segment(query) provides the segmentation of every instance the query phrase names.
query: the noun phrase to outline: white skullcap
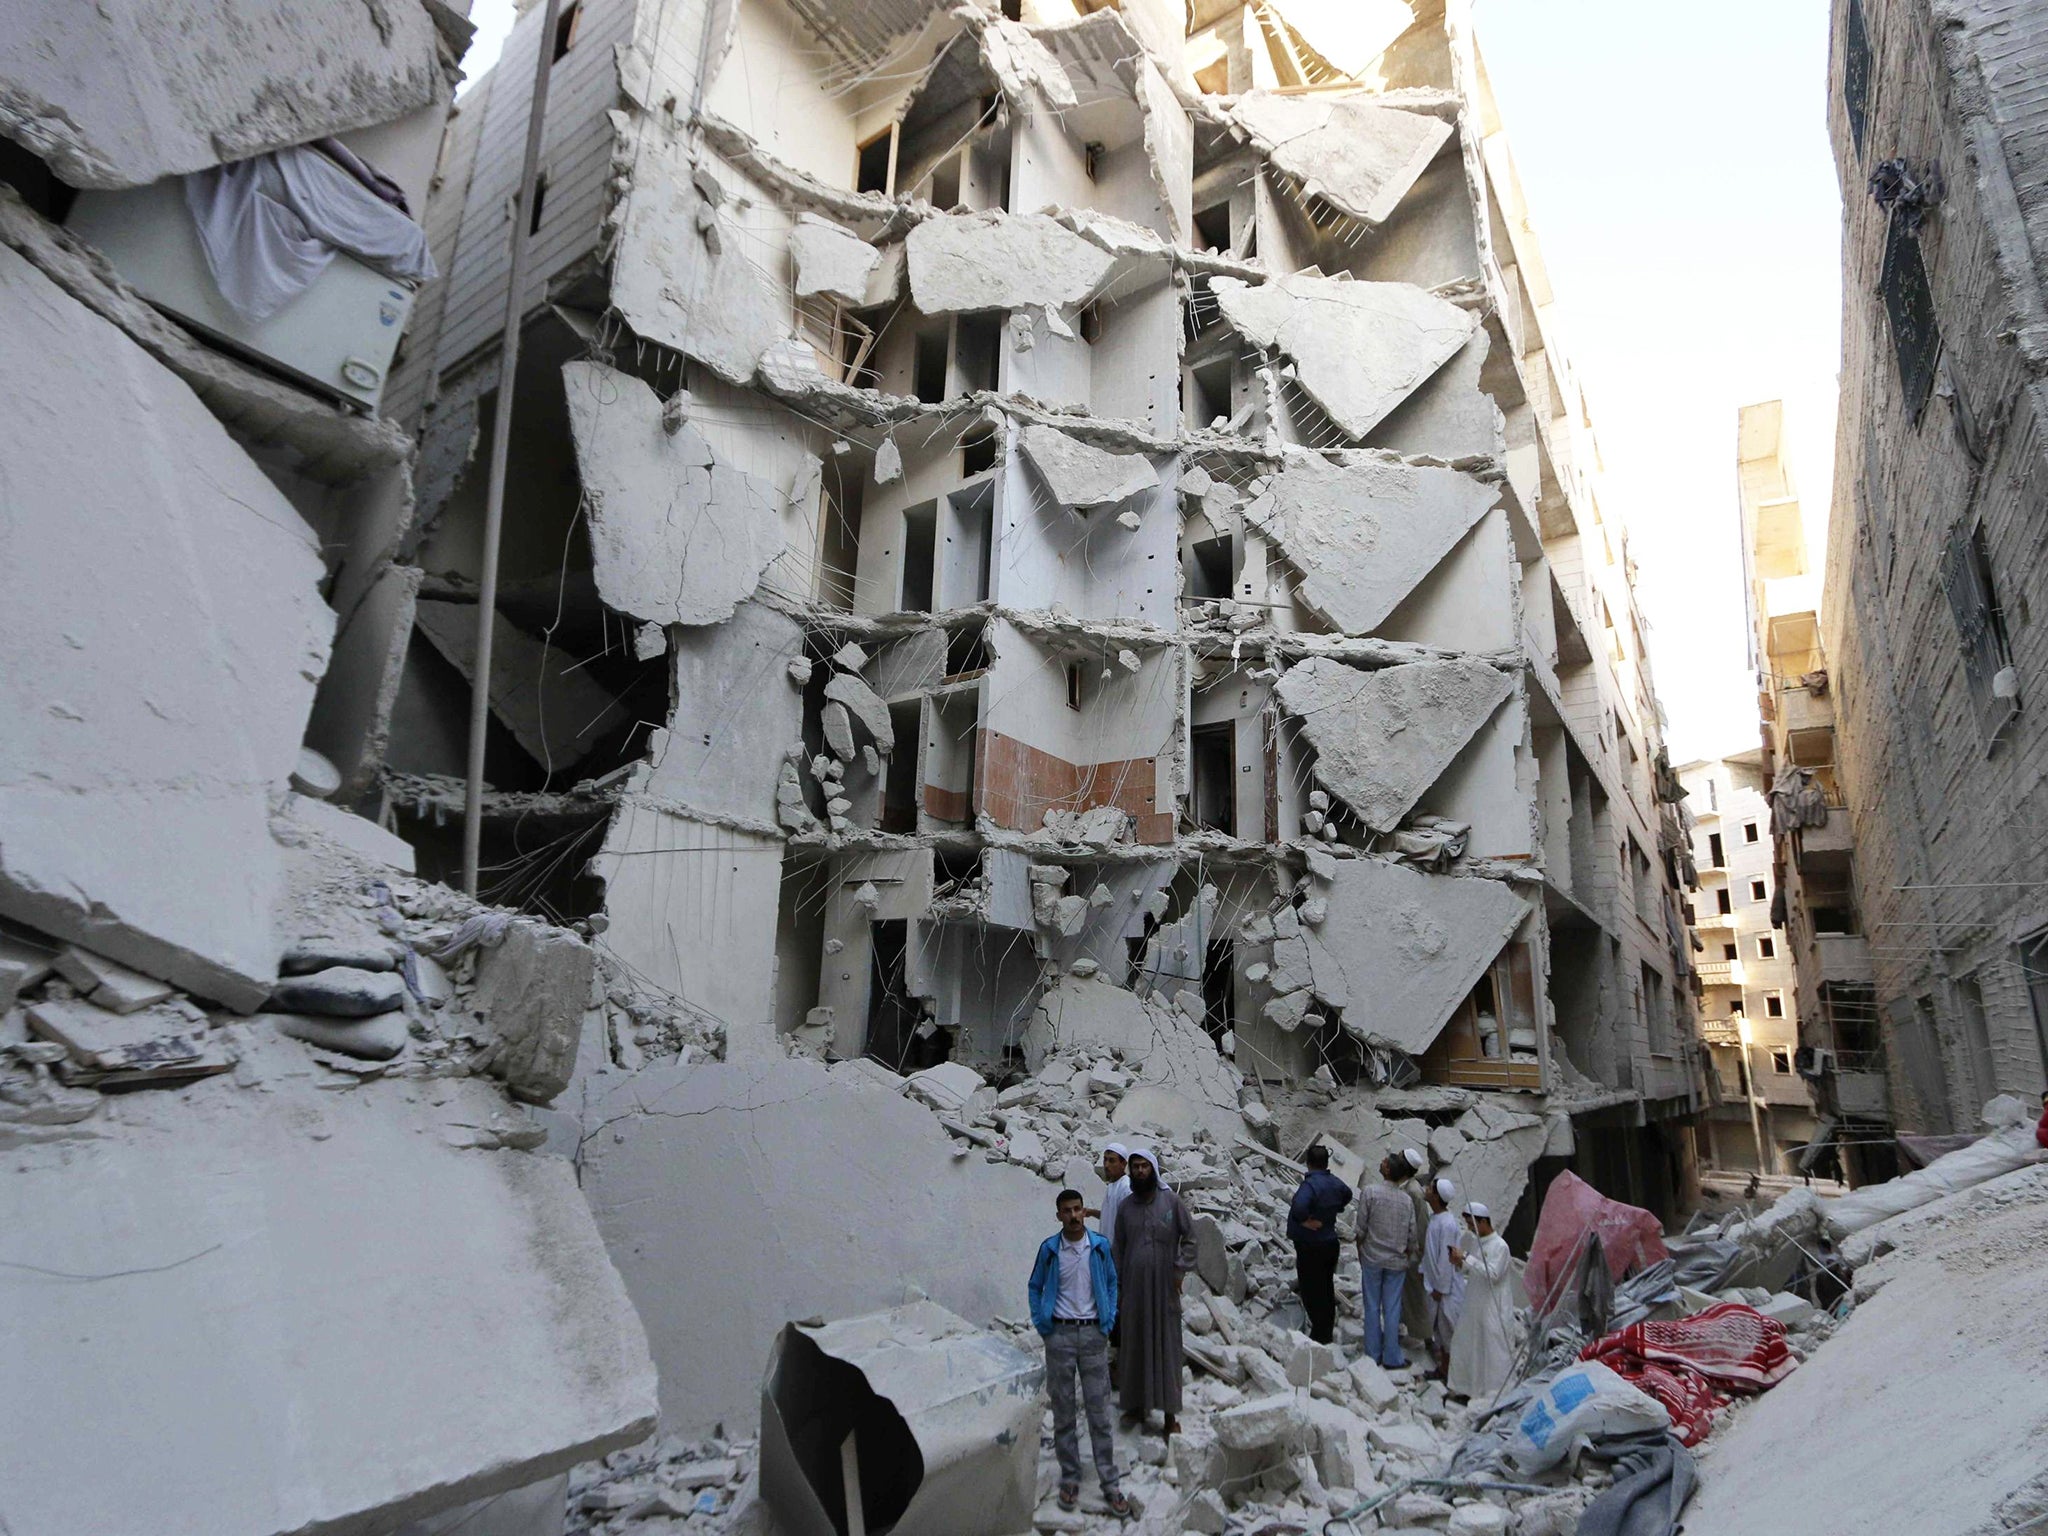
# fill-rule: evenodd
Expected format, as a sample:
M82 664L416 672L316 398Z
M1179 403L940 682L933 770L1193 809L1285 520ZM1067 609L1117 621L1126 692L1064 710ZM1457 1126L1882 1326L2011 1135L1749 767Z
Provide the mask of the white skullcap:
M1402 1154L1412 1171L1421 1172L1427 1168L1427 1160L1425 1156L1420 1150L1413 1148L1406 1148Z
M1439 1177L1436 1181L1434 1186L1439 1199L1448 1207L1455 1193L1455 1187L1452 1181L1447 1177Z
M1122 1143L1110 1142L1103 1149L1105 1155L1113 1154L1127 1159L1129 1154L1126 1148Z
M1465 1214L1469 1217L1475 1219L1490 1219L1490 1210L1483 1202L1469 1202L1465 1208Z

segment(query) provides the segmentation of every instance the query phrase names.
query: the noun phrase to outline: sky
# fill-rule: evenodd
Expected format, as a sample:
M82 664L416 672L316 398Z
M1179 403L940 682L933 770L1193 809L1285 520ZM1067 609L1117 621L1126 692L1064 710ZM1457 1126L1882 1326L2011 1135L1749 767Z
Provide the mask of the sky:
M1742 590L1734 449L1737 408L1772 398L1785 400L1793 467L1807 521L1811 569L1818 574L1830 480L1838 357L1840 197L1825 129L1828 36L1827 0L1721 0L1714 6L1645 5L1641 0L1475 0L1476 27L1550 276L1563 342L1586 389L1605 468L1602 509L1627 523L1673 762L1749 750L1759 740ZM496 56L513 19L513 0L476 0L471 17L479 31L465 65L472 80Z

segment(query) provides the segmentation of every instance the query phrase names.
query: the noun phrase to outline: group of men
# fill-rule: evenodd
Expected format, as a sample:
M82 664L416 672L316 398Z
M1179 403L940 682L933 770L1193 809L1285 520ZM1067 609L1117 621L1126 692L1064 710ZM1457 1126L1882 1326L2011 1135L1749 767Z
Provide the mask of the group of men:
M1461 1219L1450 1210L1456 1191L1449 1178L1437 1178L1418 1196L1412 1185L1427 1170L1427 1159L1415 1148L1383 1157L1377 1182L1363 1191L1356 1220L1365 1354L1390 1371L1407 1365L1400 1341L1403 1302L1410 1272L1419 1268L1433 1377L1446 1382L1451 1395L1468 1398L1494 1395L1513 1370L1514 1303L1509 1249L1494 1232L1489 1210L1482 1202L1468 1202ZM1307 1170L1291 1202L1288 1229L1297 1259L1297 1285L1312 1340L1327 1343L1333 1339L1336 1307L1334 1279L1341 1247L1336 1217L1353 1202L1353 1190L1330 1171L1328 1147L1316 1143L1303 1155Z
M1120 1488L1110 1401L1114 1343L1117 1393L1127 1427L1158 1410L1167 1436L1178 1432L1183 1370L1181 1288L1197 1254L1192 1219L1163 1177L1155 1150L1111 1143L1103 1155L1104 1195L1098 1212L1074 1189L1061 1189L1055 1200L1060 1229L1040 1245L1029 1280L1030 1316L1044 1342L1063 1510L1077 1507L1081 1481L1076 1379L1104 1498L1112 1512L1123 1517L1132 1511ZM1461 1219L1450 1210L1456 1191L1449 1178L1437 1178L1418 1196L1412 1186L1428 1165L1420 1150L1407 1149L1382 1159L1378 1180L1360 1196L1355 1238L1360 1261L1365 1353L1387 1369L1402 1369L1401 1315L1408 1274L1419 1267L1434 1375L1455 1397L1486 1399L1496 1394L1513 1373L1515 1316L1511 1255L1483 1203L1467 1202ZM1354 1200L1353 1190L1331 1171L1328 1147L1318 1143L1304 1153L1305 1174L1290 1204L1288 1234L1297 1255L1297 1287L1313 1341L1332 1342L1336 1315L1335 1277L1341 1250L1338 1217Z
M1105 1190L1099 1211L1087 1209L1081 1192L1063 1188L1055 1198L1060 1230L1041 1244L1029 1280L1030 1317L1045 1342L1048 1388L1053 1408L1060 1506L1069 1512L1078 1504L1081 1473L1074 1383L1078 1376L1097 1472L1108 1509L1121 1517L1131 1512L1120 1489L1110 1404L1112 1340L1116 1348L1116 1385L1126 1425L1136 1426L1151 1411L1160 1411L1167 1436L1177 1433L1183 1374L1181 1286L1195 1263L1193 1220L1162 1176L1155 1150L1112 1143L1103 1154ZM1089 1216L1098 1218L1099 1231L1087 1228Z

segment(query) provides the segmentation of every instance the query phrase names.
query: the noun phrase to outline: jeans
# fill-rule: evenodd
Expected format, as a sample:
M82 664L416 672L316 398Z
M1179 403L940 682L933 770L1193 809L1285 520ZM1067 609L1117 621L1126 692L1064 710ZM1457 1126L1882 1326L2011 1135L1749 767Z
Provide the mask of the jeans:
M1406 1364L1400 1342L1404 1284L1407 1272L1405 1268L1381 1268L1363 1264L1361 1276L1365 1354L1387 1369L1398 1369Z
M1336 1309L1335 1275L1340 1249L1337 1242L1318 1244L1296 1242L1295 1247L1297 1266L1297 1291L1307 1316L1309 1337L1316 1342L1329 1343L1333 1341Z
M1116 1462L1108 1364L1108 1340L1093 1322L1081 1327L1055 1321L1051 1334L1044 1336L1047 1386L1053 1412L1055 1448L1063 1485L1078 1486L1081 1478L1079 1439L1074 1389L1077 1372L1086 1409L1095 1466L1104 1492L1112 1494L1118 1487L1119 1476Z

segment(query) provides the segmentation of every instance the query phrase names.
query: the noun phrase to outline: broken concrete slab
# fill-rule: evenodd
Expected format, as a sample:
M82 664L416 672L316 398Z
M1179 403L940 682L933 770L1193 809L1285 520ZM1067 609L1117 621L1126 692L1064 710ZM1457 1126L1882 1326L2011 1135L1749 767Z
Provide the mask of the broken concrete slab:
M1548 1133L1540 1123L1514 1130L1486 1142L1466 1142L1440 1172L1454 1181L1459 1205L1473 1200L1488 1205L1500 1227L1512 1218L1527 1187L1529 1166L1543 1154Z
M1138 1084L1171 1095L1172 1099L1143 1099L1123 1123L1134 1123L1141 1111L1162 1130L1203 1128L1225 1143L1242 1127L1237 1098L1242 1079L1236 1067L1222 1057L1206 1033L1178 1009L1141 997L1098 976L1064 976L1044 990L1027 1028L1023 1042L1028 1062L1041 1063L1051 1053L1115 1049L1136 1072Z
M1413 662L1368 672L1328 658L1314 656L1286 670L1275 687L1278 699L1316 752L1315 777L1376 832L1391 832L1514 690L1514 677L1507 671L1473 659Z
M632 791L707 814L766 820L773 812L772 792L790 744L802 737L803 693L780 680L803 655L804 629L797 621L761 602L742 602L725 624L678 629L671 652L674 670L672 719L676 728L654 732L647 751L648 768L635 770Z
M534 1482L644 1437L654 1424L654 1379L643 1333L566 1160L511 1151L458 1150L449 1140L506 1114L504 1096L484 1078L443 1078L425 1095L414 1082L367 1081L342 1094L315 1088L304 1047L260 1028L239 1028L242 1069L269 1090L254 1093L225 1078L123 1099L120 1123L89 1139L12 1149L0 1209L11 1252L97 1282L14 1285L0 1314L0 1356L10 1361L12 1411L0 1423L0 1502L14 1536L145 1530L163 1536L270 1536L283 1531L383 1531L447 1507Z
M373 821L330 803L295 794L288 796L281 815L273 820L273 836L286 846L296 846L306 834L339 847L366 862L412 875L416 866L416 853L411 844Z
M362 1060L387 1062L402 1053L409 1041L408 1019L401 1010L370 1017L353 1019L284 1012L263 1015L281 1034L308 1044Z
M993 211L969 215L933 217L918 224L905 240L913 304L924 315L1077 305L1093 295L1115 264L1111 256L1043 214L1014 215Z
M1342 96L1286 96L1254 90L1238 97L1229 110L1230 118L1279 171L1297 181L1306 196L1318 198L1367 225L1375 227L1387 221L1452 135L1452 125L1441 118Z
M956 1114L965 1109L969 1101L986 1084L980 1074L964 1063L945 1062L909 1075L905 1081L905 1091L941 1113Z
M790 1317L849 1316L904 1302L908 1284L962 1316L1018 1315L1018 1281L985 1260L1052 1219L1052 1190L1039 1175L1013 1165L953 1156L956 1145L929 1110L862 1076L796 1059L742 1063L656 1063L631 1076L605 1071L581 1084L583 1187L641 1312L661 1371L665 1429L685 1435L707 1433L716 1422L743 1423L758 1409L761 1358L768 1342ZM718 1178L677 1178L678 1168L717 1168ZM807 1148L830 1148L830 1155L800 1155Z
M594 361L571 361L562 368L599 593L612 608L658 624L705 625L728 619L784 548L782 521L787 499L773 484L717 460L707 440L686 421L675 433L665 429L662 399L642 380Z
M844 706L872 739L877 749L883 753L894 752L895 734L887 705L866 682L851 673L835 673L824 685L824 698Z
M0 47L0 131L42 159L71 187L128 188L363 127L395 121L447 97L434 18L422 5L384 3L308 13L288 0L254 0L236 5L227 31L221 13L209 4L171 3L130 10L72 6L63 0L30 0L14 10L7 43ZM222 46L194 47L195 37L215 35Z
M1301 387L1341 431L1355 439L1362 438L1466 344L1479 322L1474 315L1413 285L1292 274L1255 287L1219 274L1210 280L1224 318L1254 345L1276 348L1294 359Z
M0 416L0 460L9 466L7 559L0 562L0 647L9 658L0 698L0 914L244 1012L260 1005L273 977L280 852L270 836L270 800L284 789L300 750L315 683L325 666L334 620L318 593L325 574L313 530L186 386L120 332L63 292L11 250L0 250L0 374L37 381L20 408ZM64 538L30 538L25 517L58 517Z
M500 612L494 615L490 696L491 710L532 757L546 768L572 767L609 731L626 718L622 706L580 668L580 662L563 651L520 630ZM424 599L416 604L416 627L465 678L473 681L476 668L476 605Z
M521 1101L548 1104L568 1085L574 1070L596 963L595 953L569 930L524 919L511 922L498 945L480 950L470 1006L483 1016L498 1043L488 1067Z
M881 251L845 228L813 213L800 213L788 245L794 273L794 291L799 298L822 294L856 306L864 303L871 278L881 259Z
M1505 417L1483 384L1492 343L1489 332L1481 325L1457 354L1380 421L1366 440L1370 446L1410 456L1426 456L1448 461L1505 458Z
M1093 447L1056 429L1036 424L1024 427L1019 436L1021 450L1043 480L1055 500L1064 506L1083 511L1118 503L1159 484L1159 475L1149 459L1141 454L1117 454Z
M1272 537L1301 577L1296 592L1303 604L1342 633L1371 635L1498 501L1498 489L1458 470L1375 461L1333 463L1319 455L1293 454L1243 512L1247 525Z
M100 1007L121 1014L132 1013L165 1000L173 994L171 986L74 946L68 946L55 957L55 970L82 995Z
M1345 860L1328 892L1329 914L1325 924L1308 934L1317 996L1340 1013L1344 1028L1363 1039L1418 1055L1427 1048L1530 911L1527 903L1507 884L1491 880L1427 875L1377 859ZM1539 1151L1544 1137L1541 1128L1512 1135L1534 1134Z
M352 801L373 781L382 766L388 744L392 712L399 694L423 571L411 566L394 565L384 568L346 619L336 639L328 671L321 681L307 729L307 743L332 761L342 782L329 799Z

